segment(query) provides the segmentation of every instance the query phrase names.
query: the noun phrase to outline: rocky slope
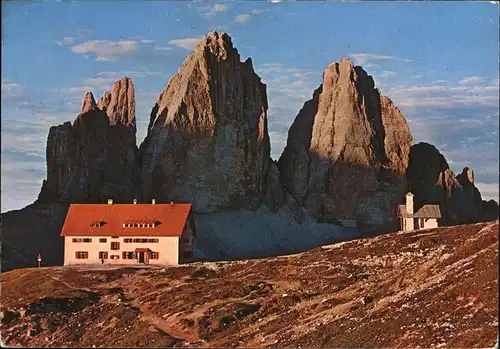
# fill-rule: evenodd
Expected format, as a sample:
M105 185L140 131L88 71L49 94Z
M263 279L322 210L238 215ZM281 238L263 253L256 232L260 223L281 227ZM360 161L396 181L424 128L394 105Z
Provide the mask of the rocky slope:
M312 100L306 102L290 128L286 147L279 161L280 174L285 187L313 216L321 221L334 222L341 220L356 220L357 226L364 231L386 230L391 231L397 227L396 211L395 207L400 203L407 188L407 182L405 177L412 137L404 117L388 97L381 96L372 79L361 67L353 65L348 58L329 65L323 74L323 84L314 92Z
M415 207L428 203L439 204L443 218L439 221L441 225L450 225L492 220L498 218L498 204L495 216L493 207L483 213L483 203L480 192L474 185L474 175L472 170L466 167L457 177L451 170L444 156L432 145L427 143L422 142L412 146L410 153L410 159L407 173L409 184L409 189L415 196Z
M155 198L161 201L171 201L192 202L195 212L211 212L244 208L258 207L267 191L267 183L271 165L269 136L267 129L267 104L266 87L254 71L251 59L241 62L238 51L234 48L230 37L224 33L210 32L197 46L178 71L168 82L168 86L160 95L152 111L147 136L141 147L142 163L140 185L144 200Z
M237 347L249 347L416 348L492 348L497 341L498 325L498 221L491 223L474 224L407 233L397 233L326 246L300 254L283 257L238 262L198 263L164 269L102 268L49 268L17 270L2 274L1 334L3 343L9 346L88 347Z

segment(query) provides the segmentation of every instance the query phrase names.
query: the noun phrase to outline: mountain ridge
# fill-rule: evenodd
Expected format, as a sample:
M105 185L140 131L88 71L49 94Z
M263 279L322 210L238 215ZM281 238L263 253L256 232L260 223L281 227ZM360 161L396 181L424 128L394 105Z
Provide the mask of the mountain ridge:
M323 76L324 84L314 91L312 100L306 101L290 128L289 142L303 146L288 163L299 165L286 168L286 160L276 162L271 159L267 114L268 104L266 86L255 72L250 58L241 63L238 51L226 33L210 32L203 38L160 94L152 109L146 139L137 147L136 139L135 91L132 79L127 76L119 80L96 102L91 92L84 95L81 111L74 121L51 127L47 139L47 174L37 200L26 208L2 214L3 230L2 257L4 269L36 265L34 254L43 253L51 265L62 264L62 241L59 235L69 203L105 203L109 197L116 202L148 202L154 197L158 202L191 201L196 214L202 214L207 236L217 237L223 234L219 216L226 214L240 217L237 226L252 226L245 217L260 217L262 226L276 230L286 220L299 229L301 238L307 239L307 229L314 229L310 218L331 223L332 236L338 236L345 218L355 220L359 229L369 233L384 233L397 230L396 209L407 189L419 191L420 201L438 201L457 190L476 212L473 216L463 214L464 205L440 206L444 212L456 215L454 220L443 220L442 225L464 222L498 218L498 204L478 200L478 191L467 172L456 177L448 170L445 181L432 177L422 184L414 180L409 185L406 178L410 172L419 176L421 169L432 166L441 174L442 160L422 161L417 145L411 146L411 135L403 115L388 97L381 96L371 76L347 59L330 63ZM346 111L351 115L349 123L343 124L328 113L333 104L340 115ZM309 170L309 143L324 157L315 161L313 170ZM279 243L266 240L261 231L254 231L267 244ZM293 182L308 184L299 190L293 189ZM33 245L41 237L52 244ZM348 165L334 170L339 158ZM354 176L349 185L342 185L350 176L350 170ZM361 190L354 185L365 180ZM425 189L445 185L444 189ZM326 243L322 236L316 243ZM268 250L287 252L273 247ZM413 164L412 171L408 172L409 163ZM320 107L328 111L318 113ZM323 172L330 173L325 180Z

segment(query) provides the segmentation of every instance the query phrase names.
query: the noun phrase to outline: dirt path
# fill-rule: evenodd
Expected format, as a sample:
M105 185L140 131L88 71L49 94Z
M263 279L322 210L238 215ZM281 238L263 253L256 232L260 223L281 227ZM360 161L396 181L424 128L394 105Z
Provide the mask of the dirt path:
M136 308L140 310L141 314L147 322L159 329L168 335L180 341L186 341L195 342L201 340L196 334L185 331L180 328L173 323L163 319L155 314L146 306L140 303L133 299L129 304L129 305Z
M60 279L47 273L46 274L47 276L52 279L61 283L67 287L74 290L82 291L86 293L90 293L94 294L97 293L87 288L85 288L75 287Z
M130 300L129 302L121 304L139 309L142 315L147 322L159 329L168 335L180 341L200 341L199 337L195 334L183 331L173 324L165 320L151 312L149 308L138 302L137 300L146 296L157 293L159 291L155 291L147 294L143 295L137 299L129 298L130 292L126 292L127 296ZM50 278L61 283L67 287L71 289L86 292L93 293L97 293L87 288L76 287L52 275L46 274Z

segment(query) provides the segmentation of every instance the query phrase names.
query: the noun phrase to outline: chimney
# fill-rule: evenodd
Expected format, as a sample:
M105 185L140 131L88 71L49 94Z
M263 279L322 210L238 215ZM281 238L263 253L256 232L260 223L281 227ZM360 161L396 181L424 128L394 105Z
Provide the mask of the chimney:
M155 202L155 199L152 199L152 203L154 206Z
M415 196L410 192L409 191L406 195L406 207L407 213L412 215L414 212L413 196Z
M113 204L113 199L108 199L108 203L109 205Z
M137 199L134 199L133 202L133 204L137 204Z

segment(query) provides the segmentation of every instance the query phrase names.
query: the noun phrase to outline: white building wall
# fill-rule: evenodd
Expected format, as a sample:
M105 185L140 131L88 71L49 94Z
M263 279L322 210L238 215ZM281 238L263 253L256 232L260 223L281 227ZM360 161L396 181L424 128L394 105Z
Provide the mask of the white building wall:
M414 218L407 218L409 217L405 218L405 231L411 231L415 229L414 224Z
M438 227L438 223L436 218L428 218L430 219L425 219L424 226L423 228L436 228Z
M108 257L103 264L114 264L119 265L123 264L130 265L139 265L138 259L122 259L122 252L134 252L136 248L148 248L154 252L159 252L159 259L149 259L148 264L153 265L175 265L179 264L179 237L165 237L139 236L112 238L108 236L65 236L64 261L64 265L89 264L102 264L99 256L99 252L108 252ZM129 238L159 239L159 243L125 243L123 239L131 239ZM75 253L79 251L84 252L88 252L88 259L77 259ZM79 238L84 239L89 238L93 241L89 243L76 243L72 242L73 238ZM119 250L111 250L111 242L119 242ZM106 244L99 242L99 238L107 238ZM111 255L118 255L118 259L111 259Z

